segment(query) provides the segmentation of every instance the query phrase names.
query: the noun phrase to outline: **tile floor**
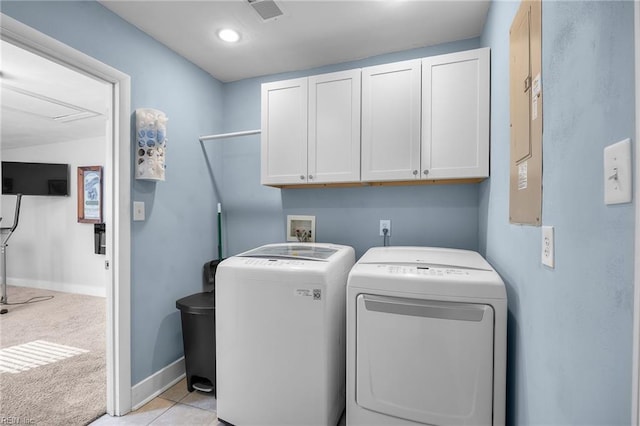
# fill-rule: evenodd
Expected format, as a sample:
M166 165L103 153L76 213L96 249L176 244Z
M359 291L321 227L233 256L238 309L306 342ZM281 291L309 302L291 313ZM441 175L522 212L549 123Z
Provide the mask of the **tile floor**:
M216 408L216 400L213 395L197 391L189 393L187 389L185 378L172 387L139 409L121 417L113 417L105 415L90 424L90 426L133 425L139 426L156 425L167 425L176 426L180 425L201 426L221 426L225 425L217 420Z
M139 409L121 417L112 417L106 414L90 424L90 426L128 425L143 426L151 425L190 426L227 426L223 423L218 421L216 412L217 406L216 400L213 395L197 391L189 393L187 389L186 379L184 379ZM345 415L343 414L337 426L345 426Z

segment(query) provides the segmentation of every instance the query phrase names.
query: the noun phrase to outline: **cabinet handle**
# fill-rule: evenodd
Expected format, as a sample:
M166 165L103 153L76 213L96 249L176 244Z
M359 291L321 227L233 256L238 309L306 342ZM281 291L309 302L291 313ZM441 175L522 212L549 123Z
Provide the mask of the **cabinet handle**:
M425 169L424 172L423 170L424 175L428 175L429 173L429 171Z
M313 175L310 174L308 177L310 180L313 180Z
M418 174L418 171L417 170L413 170L413 174L414 176Z
M303 180L305 179L305 176L304 175L300 175L300 179Z

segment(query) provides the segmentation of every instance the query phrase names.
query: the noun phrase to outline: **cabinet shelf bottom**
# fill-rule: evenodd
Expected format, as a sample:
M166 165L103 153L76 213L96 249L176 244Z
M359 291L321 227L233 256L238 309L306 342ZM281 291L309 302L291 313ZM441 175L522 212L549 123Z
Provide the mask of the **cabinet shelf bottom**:
M360 182L334 183L298 184L264 184L267 186L285 189L299 189L322 188L337 188L354 187L377 186L397 186L420 185L433 185L456 184L471 184L481 182L487 178L464 178L460 179L442 179L420 180L394 181L372 182Z

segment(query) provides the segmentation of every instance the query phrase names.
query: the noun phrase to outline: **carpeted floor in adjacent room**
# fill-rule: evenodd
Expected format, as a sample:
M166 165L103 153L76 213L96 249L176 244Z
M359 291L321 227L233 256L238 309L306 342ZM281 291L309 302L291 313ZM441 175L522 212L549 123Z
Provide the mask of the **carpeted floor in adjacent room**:
M0 316L0 423L5 424L57 425L85 425L106 412L106 364L105 357L106 335L106 298L96 297L29 288L7 286L8 303L23 302L33 297L44 296L55 296L51 299L30 304L2 306L10 311Z

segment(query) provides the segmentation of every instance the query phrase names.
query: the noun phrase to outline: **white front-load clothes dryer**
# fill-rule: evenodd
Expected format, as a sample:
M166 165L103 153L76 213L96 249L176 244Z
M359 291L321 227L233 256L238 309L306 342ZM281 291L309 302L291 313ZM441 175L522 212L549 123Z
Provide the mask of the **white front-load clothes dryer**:
M503 281L491 266L475 251L420 247L379 247L368 250L352 269L347 284L347 426L399 425L505 425L506 332L507 308L506 292Z
M219 264L216 274L216 390L218 418L228 423L239 426L260 425L335 426L344 410L345 402L345 295L348 274L355 261L354 248L339 245L312 243L267 245L227 259Z

